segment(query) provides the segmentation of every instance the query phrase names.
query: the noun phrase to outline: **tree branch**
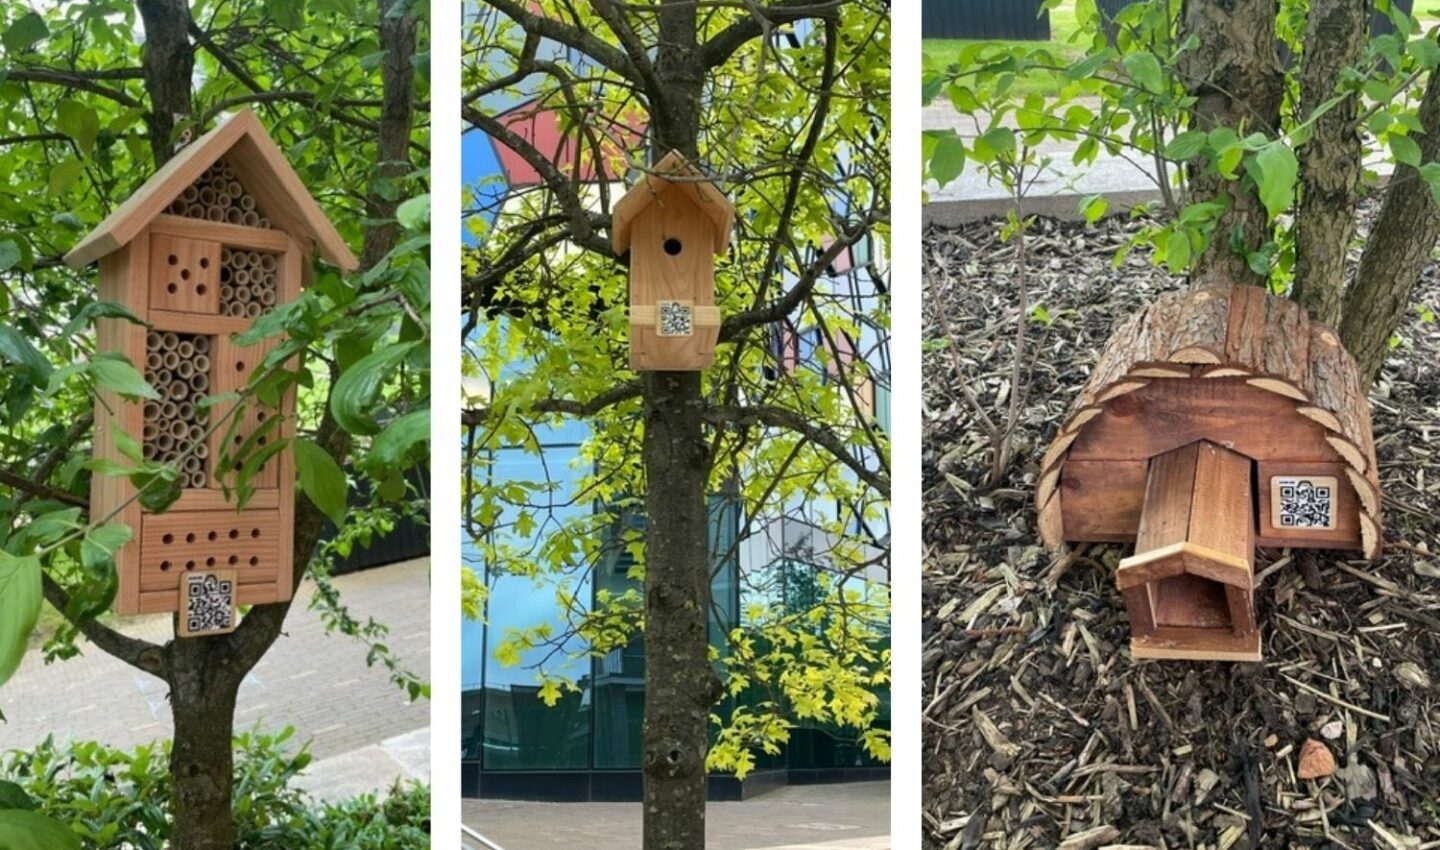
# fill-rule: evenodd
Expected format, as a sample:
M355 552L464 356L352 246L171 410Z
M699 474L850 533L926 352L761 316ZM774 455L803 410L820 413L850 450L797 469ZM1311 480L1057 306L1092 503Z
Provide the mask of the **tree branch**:
M797 0L768 7L747 3L751 13L750 17L735 22L702 45L700 49L701 63L709 69L725 63L738 50L750 41L761 36L773 26L813 18L833 19L839 8L850 0L831 0L831 2L813 3L806 0Z
M120 89L100 84L88 75L67 71L33 68L9 69L4 76L7 80L61 85L73 89L87 91L107 98L127 107L142 107L141 102Z
M867 484L886 494L890 492L890 479L886 473L870 469L847 449L844 440L831 429L822 425L798 412L781 407L757 405L726 405L707 408L701 415L711 424L762 425L781 428L800 434L825 450Z
M643 81L625 53L591 34L556 20L529 12L523 3L516 0L483 0L486 4L494 8L521 26L527 33L531 32L580 51L615 73L628 79L641 86Z
M566 399L540 399L527 405L526 412L540 414L560 414L577 417L587 417L595 415L606 408L624 401L640 397L641 393L641 385L637 382L628 382L619 385L584 402ZM462 424L468 426L483 426L493 413L494 407L464 409L461 413Z
M103 651L138 669L163 679L167 678L164 662L164 651L161 646L125 635L93 619L79 620L72 619L68 611L70 596L47 574L41 574L45 599L73 625L92 643Z

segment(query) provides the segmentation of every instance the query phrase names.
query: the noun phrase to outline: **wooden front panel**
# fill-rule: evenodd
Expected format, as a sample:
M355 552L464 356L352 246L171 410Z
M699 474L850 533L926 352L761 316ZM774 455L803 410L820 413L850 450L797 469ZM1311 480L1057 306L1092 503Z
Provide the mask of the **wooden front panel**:
M659 308L661 302L683 302L695 308L714 307L714 225L683 191L673 186L664 189L652 205L635 217L630 246L630 307ZM719 327L696 322L687 336L663 336L656 332L653 317L650 322L631 324L631 366L637 369L700 369L712 362Z
M221 245L217 242L155 233L150 240L150 308L187 313L214 314L218 312Z
M1130 542L1136 538L1145 490L1148 462L1144 460L1120 461L1090 461L1073 459L1063 462L1060 492L1064 540L1076 542Z
M1256 460L1293 460L1315 462L1338 460L1337 452L1326 443L1324 427L1296 412L1293 400L1246 384L1243 378L1209 378L1203 379L1157 379L1145 387L1114 399L1087 425L1071 447L1069 460L1143 460L1200 440L1207 440Z
M278 552L282 523L278 510L248 510L238 513L231 511L195 512L170 512L159 515L146 515L142 520L140 580L141 592L170 592L178 605L179 578L183 573L221 568L235 569L240 584L274 584L279 573Z
M1300 463L1302 462L1261 462L1256 466L1259 499L1257 543L1262 546L1281 547L1355 549L1361 548L1361 538L1358 515L1358 498L1345 473L1346 464L1338 462ZM1336 481L1333 509L1336 527L1331 530L1315 528L1280 528L1273 522L1275 507L1270 480L1277 476L1320 476L1333 477Z

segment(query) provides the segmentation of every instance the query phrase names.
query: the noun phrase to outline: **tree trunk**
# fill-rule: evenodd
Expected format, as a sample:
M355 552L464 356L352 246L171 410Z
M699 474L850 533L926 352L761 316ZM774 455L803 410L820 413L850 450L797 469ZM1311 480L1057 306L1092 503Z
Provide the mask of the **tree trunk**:
M1332 326L1339 324L1344 290L1346 252L1353 233L1357 192L1362 166L1361 138L1354 124L1358 109L1358 98L1351 95L1314 123L1312 136L1300 151L1300 198L1296 228L1295 281L1292 295L1314 318ZM1305 120L1338 90L1342 72L1358 61L1364 44L1371 3L1348 0L1311 0L1300 73L1301 120Z
M1276 54L1275 27L1279 0L1185 0L1181 13L1181 39L1195 36L1195 47L1181 54L1178 65L1188 91L1197 99L1192 111L1192 126L1205 132L1221 126L1275 134L1283 91L1283 74ZM1217 175L1201 174L1198 168L1191 178L1191 193L1198 202L1227 197L1230 208L1219 217L1207 248L1195 264L1192 279L1196 285L1230 282L1263 285L1264 277L1251 272L1245 255L1258 249L1271 235L1267 213L1254 187L1246 179L1227 181Z
M1440 216L1427 183L1412 166L1397 164L1377 219L1366 241L1356 277L1345 299L1340 331L1343 344L1358 362L1363 386L1368 388L1378 374L1388 350L1388 342L1410 302L1410 296L1440 234ZM1440 74L1431 74L1420 104L1419 119L1426 132L1419 137L1422 163L1440 159Z
M233 720L238 687L246 672L242 665L237 664L226 649L228 637L176 638L169 646L167 664L174 732L170 766L173 785L172 817L173 821L172 850L234 850L236 834L232 811L233 759Z
M381 68L384 92L377 145L377 180L399 182L411 169L409 149L414 112L414 70L413 61L416 45L416 21L413 14L392 15L392 8L407 0L378 0L380 40L385 53ZM368 232L361 258L362 268L374 267L393 247L400 236L400 225L393 220L401 198L371 191L366 199L370 217L378 221Z
M175 124L188 118L192 115L191 86L194 63L194 50L188 36L188 29L191 22L188 0L138 0L137 4L144 23L145 41L143 68L145 84L151 105L147 120L152 151L157 168L164 164L176 151Z
M642 450L646 473L645 645L646 665L643 764L644 791L643 850L703 850L705 844L706 760L710 711L721 689L708 657L709 584L706 497L711 459L703 428L700 372L656 372L643 374L645 425ZM705 70L697 54L697 17L695 4L671 1L659 13L659 42L655 57L655 74L660 85L649 90L652 145L656 160L673 149L697 159L701 97Z

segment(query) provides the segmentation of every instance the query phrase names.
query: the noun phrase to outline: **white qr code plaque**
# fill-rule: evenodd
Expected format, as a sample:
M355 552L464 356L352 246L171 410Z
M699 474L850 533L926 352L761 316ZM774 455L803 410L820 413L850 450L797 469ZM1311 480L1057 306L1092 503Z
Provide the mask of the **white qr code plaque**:
M179 633L182 637L201 636L228 633L236 629L236 575L234 570L217 570L213 571L185 573L181 586L181 597Z
M1336 526L1336 504L1338 493L1338 479L1332 476L1273 476L1270 483L1271 511L1271 525L1277 529L1304 529L1333 530Z
M689 336L693 334L694 325L693 306L689 301L660 301L659 306L657 334L661 336Z

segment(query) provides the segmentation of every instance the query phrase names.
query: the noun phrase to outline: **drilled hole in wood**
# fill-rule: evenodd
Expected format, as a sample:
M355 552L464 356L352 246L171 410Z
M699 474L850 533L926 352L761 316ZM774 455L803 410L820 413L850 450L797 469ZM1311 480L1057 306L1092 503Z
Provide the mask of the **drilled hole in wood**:
M186 562L186 570L193 570L196 565L195 561L191 560Z
M178 285L173 282L168 283L166 289L169 294L174 294L178 292Z
M229 532L229 538L233 540L238 539L239 535L238 529L234 529L232 528Z
M212 556L207 558L205 564L212 567L216 564L216 558Z
M236 371L244 371L245 367L245 363L242 361L237 361L235 365Z
M216 541L218 538L218 533L212 529L207 535L208 541Z
M173 534L167 533L162 536L162 542L165 544L169 544L173 542L174 538Z
M230 555L227 562L230 565L234 565L238 564L239 560L238 556L234 555Z
M204 296L208 290L207 286L203 284L198 284L196 287L196 294Z
M256 556L251 556L249 560L249 565L253 567L254 566L258 566L260 559Z
M250 536L253 538L259 538L261 531L257 528L252 528Z
M192 532L186 534L186 543L194 543L196 539L196 535Z
M203 269L208 269L210 264L208 257L201 257L199 260L199 266Z
M180 269L180 276L182 280L189 280L191 276L189 269Z
M178 258L175 254L170 254L167 259L169 265L176 265L178 262Z
M672 256L676 256L680 254L683 248L681 241L676 238L672 237L665 240L663 247L666 254Z
M165 560L160 563L160 569L163 571L167 571L171 568L172 564L169 560Z

